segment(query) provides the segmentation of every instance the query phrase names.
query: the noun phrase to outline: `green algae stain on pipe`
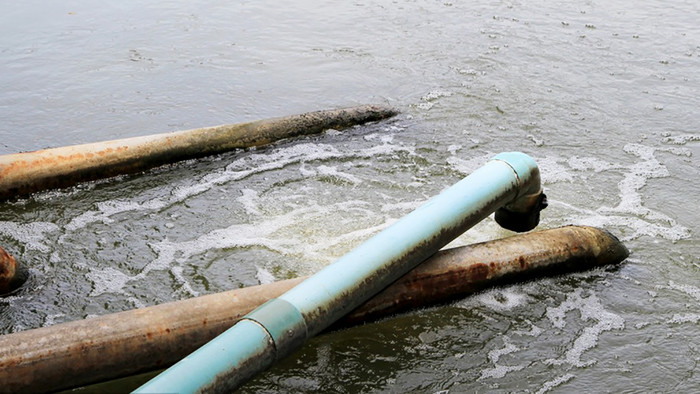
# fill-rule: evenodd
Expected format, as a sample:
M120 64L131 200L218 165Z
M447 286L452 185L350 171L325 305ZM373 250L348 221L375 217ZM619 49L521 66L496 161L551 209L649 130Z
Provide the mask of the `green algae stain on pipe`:
M133 174L170 163L217 154L233 150L263 146L284 139L319 133L328 129L341 129L369 122L383 120L397 115L398 111L390 107L378 105L365 105L340 109L326 110L244 123L225 125L146 136L5 155L0 156L0 200L6 200L45 190L68 187L82 182L98 180L124 174Z

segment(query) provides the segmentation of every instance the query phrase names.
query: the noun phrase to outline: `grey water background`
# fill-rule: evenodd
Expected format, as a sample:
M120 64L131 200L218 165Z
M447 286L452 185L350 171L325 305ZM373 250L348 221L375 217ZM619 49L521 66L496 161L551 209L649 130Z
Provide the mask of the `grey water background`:
M700 306L698 180L700 145L700 5L694 1L387 1L314 2L294 0L285 2L161 1L147 2L29 1L0 4L0 154L237 122L367 103L395 105L403 114L389 121L165 167L148 172L36 195L0 207L0 243L31 269L32 279L19 294L0 300L0 332L8 333L316 272L502 151L522 151L537 159L550 202L539 229L578 224L607 228L630 248L632 255L623 265L497 288L460 301L317 337L298 353L251 382L241 392L258 393L655 393L700 391ZM451 246L510 236L489 218L455 241Z

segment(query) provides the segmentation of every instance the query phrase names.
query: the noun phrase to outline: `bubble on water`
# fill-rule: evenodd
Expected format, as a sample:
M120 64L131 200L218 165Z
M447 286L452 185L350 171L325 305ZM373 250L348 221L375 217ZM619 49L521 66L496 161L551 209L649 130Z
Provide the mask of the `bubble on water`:
M654 154L656 150L655 148L637 144L628 144L623 149L625 152L633 154L643 160L630 166L622 181L618 185L620 192L621 200L617 207L604 209L604 211L611 212L617 212L635 214L640 214L648 217L661 218L666 218L642 206L641 194L637 191L647 184L648 179L668 177L670 175L667 168L658 161Z
M636 239L642 236L661 237L674 242L690 237L691 233L689 229L679 224L673 219L662 213L645 207L640 190L647 185L649 179L669 177L670 174L666 166L660 163L654 154L659 151L671 153L681 156L689 154L686 150L675 148L657 148L636 144L629 144L624 147L624 151L642 159L636 163L629 165L611 163L594 158L583 158L575 156L567 160L552 158L538 160L543 177L543 182L567 180L573 181L577 178L585 178L587 174L580 175L568 171L560 163L565 163L573 170L585 173L592 172L614 171L622 173L623 178L618 184L620 201L616 207L602 206L596 209L577 208L570 204L550 198L550 205L560 205L578 213L578 215L568 215L569 223L599 227L626 227L632 229L632 233L622 238L623 241ZM552 173L558 174L552 178Z
M700 288L690 285L682 284L678 284L673 281L669 281L669 288L675 290L680 291L690 296L696 300L696 301L700 301Z
M682 145L686 144L689 142L700 141L700 134L684 134L675 136L665 135L662 141L671 144Z
M527 138L531 140L534 144L534 145L539 147L544 145L544 140L537 137L531 134L526 136L528 137Z
M700 320L700 314L689 313L687 314L675 314L672 318L667 321L667 323L672 324L677 324L690 323L697 324Z
M584 328L582 333L574 342L570 349L566 351L563 358L544 360L545 364L555 365L568 364L577 367L585 367L594 364L594 360L585 362L581 360L583 353L597 345L598 339L603 332L614 330L620 330L624 328L624 319L618 315L605 310L600 301L593 293L584 299L582 295L583 289L577 289L572 293L568 293L565 301L559 307L548 307L545 314L554 327L563 329L567 324L565 319L568 313L574 311L579 311L581 320L585 322L593 320L596 324Z
M518 330L514 331L514 334L524 336L539 337L544 331L543 329L537 326L529 320L525 318L525 322L527 322L531 327L529 331L524 331Z
M477 301L486 306L495 310L502 311L511 310L517 307L527 304L530 299L529 295L517 292L512 288L495 288L479 294L475 298Z
M575 377L573 374L566 374L551 381L547 381L540 390L539 390L534 394L544 394L556 387L557 387L569 381Z
M517 371L524 369L524 366L520 365L512 366L499 365L498 362L502 356L521 350L521 349L511 343L509 338L506 336L502 336L504 347L499 349L495 349L488 352L488 358L493 367L482 370L478 380L489 378L497 378L495 379L503 378L507 373Z
M559 163L561 159L553 157L537 158L538 167L540 171L541 180L543 184L548 184L560 182L570 182L574 181L575 177L568 169Z
M169 191L170 197L150 198L144 202L120 200L112 200L96 203L96 210L87 211L74 218L66 225L65 230L74 231L96 222L108 224L114 221L110 218L117 214L136 211L148 211L161 210L226 183L242 179L252 175L282 168L292 164L343 158L374 158L384 155L390 155L400 152L415 154L415 148L391 144L391 138L380 137L380 144L368 148L346 152L341 151L337 148L327 144L301 143L276 149L258 154L253 154L237 159L223 169L217 170L204 176L192 185L182 185L171 187Z
M459 74L466 75L474 76L479 75L479 72L477 70L473 69L466 69L456 68L456 70Z
M421 98L422 101L431 101L444 97L449 97L453 95L453 93L448 91L442 90L435 90L430 92L422 97Z
M318 174L329 177L332 177L336 179L348 182L355 185L359 184L364 181L358 177L348 173L344 173L337 170L337 167L333 166L328 166L322 165L318 167Z
M420 206L426 201L422 200L416 200L414 201L402 202L387 204L383 204L381 207L381 211L384 212L398 211L402 213L402 214L410 212L416 209Z
M573 156L573 157L567 160L568 165L573 169L579 171L593 171L597 173L613 169L620 169L624 167L616 165L594 157L582 158L577 156Z
M134 278L114 268L108 267L110 268L102 269L91 268L89 272L86 275L87 279L93 282L93 289L89 296L98 296L105 293L113 293L124 294L124 286Z
M148 210L157 210L163 208L168 204L161 199L154 199L141 203L135 201L117 200L112 200L96 203L97 211L87 211L71 220L64 228L68 231L74 231L96 222L107 224L114 222L110 217L124 212Z
M47 315L42 326L43 327L48 327L56 324L56 319L63 317L65 317L65 314L61 313L57 313L59 314L53 314Z
M467 159L463 159L455 156L452 156L447 159L447 163L451 166L452 169L466 175L470 174L486 164L493 156L493 154L487 154L489 155L478 156Z
M96 296L108 292L124 294L124 286L130 282L145 279L149 272L166 270L170 269L180 286L179 290L187 295L198 295L182 274L182 268L177 265L190 261L192 257L210 250L235 248L260 247L288 256L298 257L304 261L294 267L302 273L312 273L331 262L339 256L329 255L329 249L341 245L354 245L370 237L391 225L397 219L389 218L377 225L346 232L339 236L334 236L326 231L318 234L299 234L299 223L308 222L315 222L317 217L325 217L331 212L354 210L367 203L350 201L337 203L327 207L314 205L304 208L299 208L283 215L259 222L248 224L237 224L224 228L214 230L189 241L174 242L167 240L149 244L157 257L146 265L137 275L129 276L114 268L100 269L91 268L86 277L95 284L91 296ZM260 282L268 280L267 276L259 277Z
M488 378L503 378L507 374L511 372L523 370L525 366L508 366L496 365L495 367L484 370L481 371L481 375L478 379L480 380Z
M275 282L275 278L273 274L268 270L262 267L257 267L256 273L256 277L258 280L260 284L267 284Z
M180 266L173 266L170 271L172 273L176 280L180 285L179 289L174 294L180 293L184 293L185 296L191 297L195 297L200 294L192 288L188 280L184 277L183 273L184 269Z
M242 196L236 199L243 207L249 214L256 215L260 215L261 212L257 205L259 201L259 195L257 191L250 189L241 189L240 192Z
M58 226L52 223L44 222L22 223L17 223L6 221L0 221L0 233L15 240L26 248L32 250L37 250L44 253L48 253L52 250L45 242L46 238L46 234L58 230Z

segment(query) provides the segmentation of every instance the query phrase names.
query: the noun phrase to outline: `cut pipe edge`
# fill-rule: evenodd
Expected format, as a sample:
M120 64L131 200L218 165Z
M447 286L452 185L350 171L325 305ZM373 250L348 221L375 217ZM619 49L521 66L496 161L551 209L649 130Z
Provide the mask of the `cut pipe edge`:
M4 248L0 247L0 297L11 294L24 284L27 278L28 274L25 268L19 264L14 257L7 252Z
M0 336L0 392L48 392L90 384L167 367L226 330L256 307L281 295L306 278L288 280L168 303L150 307ZM630 254L624 245L607 231L591 227L568 226L562 228L533 232L493 241L440 251L330 328L335 329L374 320L415 308L447 302L485 289L494 285L531 279L544 275L554 275L622 262Z
M263 146L284 139L319 133L328 129L342 129L369 122L383 120L397 115L398 111L390 107L381 105L363 105L354 107L318 111L283 117L152 135L5 155L0 155L0 200L6 200L45 190L68 187L84 182L113 177L119 175L137 173L163 165L239 149Z

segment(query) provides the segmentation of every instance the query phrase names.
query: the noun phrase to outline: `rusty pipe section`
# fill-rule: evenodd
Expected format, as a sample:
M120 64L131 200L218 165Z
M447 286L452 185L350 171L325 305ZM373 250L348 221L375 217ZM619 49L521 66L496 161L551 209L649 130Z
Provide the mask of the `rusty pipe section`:
M441 251L339 321L337 327L349 326L429 305L447 302L494 286L591 269L595 267L621 263L629 256L629 251L618 239L607 231L593 227L579 226L568 226L560 228L545 230Z
M531 157L519 152L500 153L485 165L328 266L277 298L271 300L245 316L231 328L150 381L135 391L141 393L164 392L197 393L229 393L303 345L306 341L326 328L383 289L458 236L500 208L510 204L521 205L517 199L528 197L535 189L541 192L538 167ZM540 210L542 206L524 202L523 207ZM517 231L531 230L537 223L530 226L519 226Z
M271 299L278 297L306 278L298 278L220 293L6 335L0 337L0 393L30 392L50 392L81 386L168 367L222 333L250 311ZM622 262L629 254L623 244L607 231L591 227L567 227L529 233L473 245L440 251L338 322L333 328L338 328L369 321L396 313L456 299L495 285L550 275L554 275Z
M13 256L8 253L4 248L0 247L0 296L6 295L11 293L20 287L27 279L27 273L19 265Z
M389 107L377 105L366 105L341 109L325 110L278 118L167 133L21 153L0 156L0 201L44 190L73 186L81 182L97 180L123 174L133 174L169 163L211 155L233 150L261 146L283 139L322 132L327 129L340 129L372 121L382 120L396 115L397 111Z

